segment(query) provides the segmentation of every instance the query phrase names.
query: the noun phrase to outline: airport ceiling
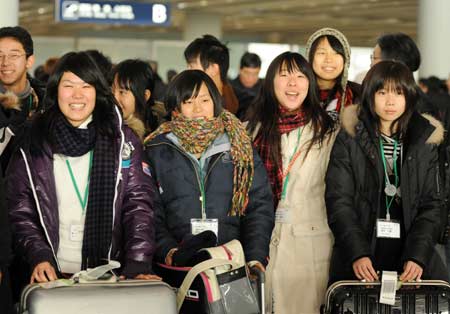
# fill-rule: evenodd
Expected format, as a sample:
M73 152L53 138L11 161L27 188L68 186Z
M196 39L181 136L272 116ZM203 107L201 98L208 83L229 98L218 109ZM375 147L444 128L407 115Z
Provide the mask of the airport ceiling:
M58 23L54 19L54 0L20 0L19 24L30 30L33 36L84 36L173 39L182 39L184 26L188 18L189 13L212 15L222 19L223 39L227 41L250 41L304 44L310 34L322 27L333 27L342 31L348 38L352 46L372 46L376 38L384 32L403 32L415 38L417 32L416 28L418 8L418 0L231 0L152 0L139 2L159 2L171 4L171 25L166 27L131 26Z

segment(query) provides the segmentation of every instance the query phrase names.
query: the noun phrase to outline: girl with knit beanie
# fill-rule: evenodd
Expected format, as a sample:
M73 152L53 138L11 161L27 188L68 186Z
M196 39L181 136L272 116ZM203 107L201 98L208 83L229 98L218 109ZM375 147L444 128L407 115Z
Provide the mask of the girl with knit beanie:
M360 85L354 82L348 81L348 73L350 62L350 46L346 38L342 33L335 29L329 28L322 28L311 35L306 44L306 54L315 74L320 92L319 96L322 105L333 119L338 119L340 113L342 108L354 103L358 103L360 98Z
M156 182L159 189L160 205L155 212L157 249L156 254L157 261L168 265L185 266L177 264L174 258L186 239L190 239L205 230L209 230L215 233L218 246L237 238L241 241L247 262L263 271L268 262L269 242L274 223L274 214L272 196L263 163L253 150L251 141L240 121L232 114L222 108L221 96L214 83L204 72L197 70L188 70L178 74L169 85L165 104L167 112L171 113L171 121L164 123L145 139L146 171Z
M299 53L285 52L274 59L268 69L262 92L249 113L248 131L254 136L254 143L267 169L276 205L276 221L272 236L270 248L270 261L266 276L266 287L267 313L282 314L318 313L326 291L328 276L328 270L333 240L327 221L324 197L325 187L324 178L335 133L332 119L326 113L319 102L315 77L310 65Z

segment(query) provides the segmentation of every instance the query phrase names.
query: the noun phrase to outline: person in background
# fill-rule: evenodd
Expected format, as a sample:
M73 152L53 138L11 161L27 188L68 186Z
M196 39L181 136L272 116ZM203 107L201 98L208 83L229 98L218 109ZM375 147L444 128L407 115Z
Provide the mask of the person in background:
M237 238L241 243L249 266L264 271L268 261L270 235L272 231L274 220L272 196L263 164L253 148L244 126L234 115L222 108L222 99L218 90L212 79L201 70L186 70L177 75L169 85L166 104L167 111L171 113L171 120L163 124L146 139L145 154L148 172L159 187L160 205L156 207L155 217L157 250L156 260L167 265L186 266L186 264L172 264L178 259L179 249L205 228L215 233L218 246ZM197 252L191 249L192 256Z
M178 74L176 70L172 69L169 69L167 72L167 82L170 83L177 74Z
M449 75L446 81L447 91L450 95L450 72Z
M167 86L162 79L158 72L158 62L153 60L149 60L148 63L149 63L154 74L155 85L154 92L153 91L155 101L160 103L164 103L164 101L166 94L167 90Z
M342 33L335 29L329 28L323 28L311 35L306 44L306 53L314 71L320 91L320 98L322 105L330 115L337 121L339 114L343 108L354 103L358 103L360 98L360 85L348 80L348 72L350 64L350 46L346 38Z
M228 82L227 74L229 67L229 49L215 37L211 35L204 35L203 37L197 38L188 45L184 52L184 56L189 69L195 69L204 71L214 82L223 99L223 108L235 114L239 111L239 102L231 86Z
M137 59L129 59L121 62L114 67L112 75L113 77L113 83L112 87L113 93L118 103L122 110L123 117L127 125L134 130L141 140L148 134L156 129L159 124L157 116L152 113L152 108L154 105L153 93L155 81L154 73L148 63Z
M328 271L333 239L327 224L324 196L325 186L325 173L335 135L334 123L320 104L315 76L311 67L304 57L297 53L285 52L274 59L268 68L261 95L249 109L247 130L254 137L254 145L259 153L268 173L273 194L276 211L276 219L270 246L270 261L266 276L266 302L267 313L288 314L319 313L327 287Z
M396 271L399 275L399 280L404 282L423 279L448 280L448 274L435 246L440 236L441 226L441 212L444 194L440 186L438 163L438 146L443 139L444 131L442 124L430 115L417 113L418 90L411 71L402 63L391 61L382 61L371 67L364 81L361 105L346 107L341 116L341 129L334 144L326 176L326 201L328 222L335 239L330 269L330 284L336 281L357 279L372 282L381 278L381 271Z
M240 120L244 119L246 111L250 105L254 100L258 94L262 86L262 80L258 78L261 68L261 59L257 54L246 52L241 58L240 62L240 66L239 75L234 80L230 81L230 83L238 99L239 103L239 109L236 115Z
M23 129L23 125L27 119L31 117L39 108L45 93L45 85L27 75L27 71L32 67L35 61L33 43L32 37L26 29L18 26L14 27L6 27L0 28L0 94L3 99L8 98L9 100L2 102L0 117L0 144L1 166L5 172L11 155L15 148L14 136L19 137ZM8 103L11 106L3 106Z
M85 52L69 52L60 59L54 72L50 77L44 102L45 111L36 115L27 131L19 150L12 156L6 179L6 195L16 252L23 255L32 271L28 282L45 282L67 277L82 270L106 264L111 260L120 261L121 269L117 272L127 278L148 279L159 278L151 274L152 257L155 249L153 215L155 187L142 168L142 147L140 141L129 128L123 125L121 114L110 88L102 73L92 58Z

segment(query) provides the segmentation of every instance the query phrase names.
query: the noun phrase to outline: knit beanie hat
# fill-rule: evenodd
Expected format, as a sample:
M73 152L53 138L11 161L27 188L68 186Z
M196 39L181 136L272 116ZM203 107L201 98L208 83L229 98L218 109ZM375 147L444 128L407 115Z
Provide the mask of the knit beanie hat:
M343 90L341 102L343 104L345 104L345 100L346 94L345 92L347 84L348 78L348 68L349 70L351 51L350 46L344 34L337 30L332 28L322 28L317 31L310 36L306 44L306 56L311 64L312 60L309 60L309 56L311 48L314 42L319 38L323 36L327 36L327 35L335 37L341 44L343 46L345 59L344 66L341 78L341 85Z

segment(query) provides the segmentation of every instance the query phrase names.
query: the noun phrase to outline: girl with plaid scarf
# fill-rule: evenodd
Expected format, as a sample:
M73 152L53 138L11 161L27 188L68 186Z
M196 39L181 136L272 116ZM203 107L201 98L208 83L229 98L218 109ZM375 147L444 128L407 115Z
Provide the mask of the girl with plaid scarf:
M318 313L327 287L328 269L333 239L327 224L324 196L325 186L324 180L332 144L335 136L333 122L320 105L315 77L311 67L299 53L285 52L274 59L268 69L262 92L250 111L248 118L248 130L253 135L254 143L267 169L276 205L276 219L270 246L270 260L266 277L267 309L269 313L295 314L304 313Z

